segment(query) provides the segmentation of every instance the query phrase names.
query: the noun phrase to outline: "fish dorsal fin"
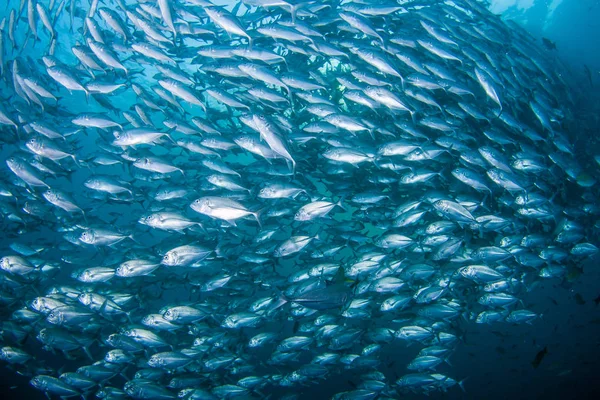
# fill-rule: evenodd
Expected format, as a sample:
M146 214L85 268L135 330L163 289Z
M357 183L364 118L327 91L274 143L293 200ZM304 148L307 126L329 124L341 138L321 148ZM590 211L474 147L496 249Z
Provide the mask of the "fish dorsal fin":
M326 281L326 286L340 285L345 283L346 279L344 269L341 265L337 271L332 280L330 281Z

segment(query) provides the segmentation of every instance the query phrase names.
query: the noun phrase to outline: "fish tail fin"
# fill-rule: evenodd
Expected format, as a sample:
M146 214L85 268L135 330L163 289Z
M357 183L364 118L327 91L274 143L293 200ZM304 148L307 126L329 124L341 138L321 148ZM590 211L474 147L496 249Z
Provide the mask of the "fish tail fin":
M85 222L86 222L87 225L88 223L88 222L86 214L84 210L82 209L80 209L81 212Z
M409 111L411 116L411 119L414 125L417 125L416 116L416 114L420 112L422 110L417 108L418 109L412 110L414 111Z
M502 114L503 112L503 108L501 104L499 104L500 106L500 110L499 112L494 119L498 119Z
M76 166L80 168L81 166L75 155L70 155L70 159L71 157Z
M465 394L466 392L466 391L464 387L464 382L469 378L467 377L458 382L458 385Z
M292 24L295 25L297 13L297 9L299 8L299 5L297 5L289 4L290 8L290 12L291 16Z
M443 358L444 362L450 366L452 367L453 366L449 360L450 356L451 355L447 355L447 356Z
M256 220L260 228L262 229L263 225L262 224L261 217L262 213L267 209L265 208L264 208L252 213L252 214Z
M135 239L133 234L129 235L126 237L128 238L134 242L135 243L139 245L141 245L141 244L136 238Z
M372 139L375 141L375 138L374 129L368 129L368 131Z
M89 346L81 346L82 349L91 361L94 362L94 358L93 358L89 348Z
M339 200L335 203L335 205L340 207L341 208L345 211L347 211L347 208L342 205L342 204L345 199L345 195L342 195Z
M98 312L101 315L105 312L108 301L108 299L106 299L102 304Z

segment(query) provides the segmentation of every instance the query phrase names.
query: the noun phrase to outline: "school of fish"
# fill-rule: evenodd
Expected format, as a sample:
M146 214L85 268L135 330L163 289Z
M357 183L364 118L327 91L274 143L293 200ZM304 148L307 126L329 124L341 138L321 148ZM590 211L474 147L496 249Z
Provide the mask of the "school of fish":
M53 397L160 399L306 398L303 393L339 376L355 385L341 388L333 399L382 399L460 389L464 376L455 376L449 363L465 326L476 324L535 324L541 310L526 309L520 296L547 280L563 281L580 273L583 262L597 253L598 162L575 155L572 102L564 74L535 40L515 24L503 21L475 0L340 1L244 0L223 8L206 0L11 0L0 6L0 143L1 147L0 202L3 232L0 253L0 363L28 378L34 387ZM414 360L389 359L394 347L413 344L421 349Z

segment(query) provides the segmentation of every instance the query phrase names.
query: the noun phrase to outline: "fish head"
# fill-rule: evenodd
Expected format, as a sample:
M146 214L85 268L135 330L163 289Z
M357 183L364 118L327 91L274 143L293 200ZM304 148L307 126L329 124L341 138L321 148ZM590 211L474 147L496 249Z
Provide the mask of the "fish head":
M163 313L163 318L168 321L172 322L176 320L179 316L179 312L178 310L174 308L169 308L171 309L166 310L164 314Z
M279 258L285 256L285 249L282 247L278 247L278 248L274 250L273 255L275 257Z
M92 116L88 114L84 114L76 118L75 120L79 122L89 122L92 118Z
M156 200L161 201L167 199L169 192L167 189L161 189L156 192L155 197Z
M481 249L477 249L477 250L472 251L470 255L471 258L477 260L481 260L484 256L483 252Z
M79 238L80 241L87 244L94 244L95 242L95 235L94 231L90 229L83 232L81 234Z
M34 137L34 138L29 139L26 143L26 147L35 152L40 150L44 147L42 141Z
M488 315L488 313L484 311L478 314L475 319L476 323L480 324L485 323L487 323Z
M380 307L381 311L386 312L384 311L388 311L392 309L394 305L394 303L393 299L387 299L383 301Z
M445 213L446 211L447 213L450 207L450 202L447 200L437 200L439 201L434 202L433 206L438 210Z
M527 196L522 194L519 194L515 199L515 204L520 205L525 205L527 202Z
M32 214L35 210L35 206L34 206L29 202L25 202L25 203L22 209L24 212L28 214Z
M115 139L114 144L120 143L125 139L127 135L123 132L115 131L113 131L113 135Z
M37 312L41 312L42 311L44 307L44 303L43 298L39 297L37 297L29 303L29 307L33 310Z
M334 148L326 151L324 154L327 158L329 158L333 160L339 160L341 156L341 151L338 149Z
M458 271L460 274L461 275L466 278L471 278L473 277L475 273L474 269L470 266L466 266L459 269Z
M129 276L132 271L132 270L129 264L125 263L123 263L117 267L115 271L115 275L119 277L125 277Z
M139 167L149 166L153 163L152 162L149 158L145 157L143 158L137 159L133 164L134 166Z
M55 191L51 189L43 193L43 197L50 202L54 202L58 201L58 193Z
M47 382L43 377L38 375L34 377L30 380L30 384L35 388L42 391L45 391L47 386Z
M63 323L64 321L64 314L58 310L54 310L47 316L46 320L50 323L55 325L59 325Z
M119 341L119 335L113 333L108 336L105 341L108 344L111 346L115 347L118 345Z
M4 270L8 270L10 267L10 261L9 257L2 257L0 260L0 268Z
M258 197L261 198L266 198L264 199L272 198L275 194L275 189L271 187L265 187L259 190Z
M123 389L128 395L136 397L138 397L134 395L140 391L138 386L137 386L135 381L128 381L130 382L126 382L123 388Z
M39 341L45 344L49 338L49 336L46 328L42 328L36 337Z
M79 281L84 282L91 282L93 278L93 274L92 272L88 270L83 270L85 271L81 272L77 278Z
M100 187L101 183L99 179L95 178L90 178L85 181L84 180L84 185L89 188L92 189L96 189Z
M391 151L393 147L391 144L385 144L379 148L378 153L379 155L386 156L390 155Z
M206 198L199 198L201 199L197 199L191 204L191 208L200 213L204 213L208 211L213 205L213 203L210 199Z
M83 293L78 296L78 301L82 304L86 306L89 306L92 302L92 294L90 293Z
M13 171L18 171L23 169L23 167L22 163L18 161L15 157L9 157L6 161L7 164L9 168Z
M489 283L484 285L483 290L486 292L494 292L496 289L496 283Z
M143 324L147 326L151 326L155 325L156 320L154 315L148 315L144 317L141 322Z
M243 72L247 74L251 72L255 71L258 69L256 65L249 63L245 63L238 66L238 68Z
M410 172L405 174L400 177L400 182L404 184L411 183L415 177L417 175L413 172Z
M4 348L0 349L0 359L6 361L10 361L12 357L12 355L8 348L6 347L2 347Z
M499 170L495 169L491 169L486 172L492 181L497 181L501 180L501 173Z
M270 126L269 120L268 120L266 116L261 114L254 114L252 117L252 122L254 126L260 129L261 128L269 128Z
M294 220L299 221L306 221L310 220L310 216L309 213L302 209L299 209L294 216Z
M136 330L137 329L127 329L129 330L124 330L123 329L122 334L128 337L132 337L133 338L138 336Z
M456 177L457 178L464 178L465 176L465 175L464 171L459 168L457 168L451 171L452 175Z
M178 398L183 399L185 399L190 398L197 389L187 388L188 389L183 389L178 392Z
M116 361L117 356L116 355L113 351L109 351L105 356L105 361L110 363Z
M152 214L145 217L145 224L152 227L157 226L160 220L160 216L157 214Z
M234 139L234 142L240 146L240 147L252 145L255 142L248 136L239 136Z
M214 175L211 175L207 178L208 182L209 182L216 185L220 184L224 182L224 178L223 177L219 175L213 174Z
M235 328L236 324L235 318L233 316L229 316L225 318L222 323L221 326L225 328Z
M176 266L179 261L178 252L173 250L168 252L163 256L161 263L168 266Z
M518 319L516 314L511 313L506 317L505 321L511 323L516 323L518 322L517 318Z
M514 160L511 164L511 166L517 169L521 169L522 167L526 166L526 162L525 161L521 159L516 159L518 160Z
M382 248L389 248L389 244L391 244L385 239L387 238L384 237L380 238L375 241L375 245Z

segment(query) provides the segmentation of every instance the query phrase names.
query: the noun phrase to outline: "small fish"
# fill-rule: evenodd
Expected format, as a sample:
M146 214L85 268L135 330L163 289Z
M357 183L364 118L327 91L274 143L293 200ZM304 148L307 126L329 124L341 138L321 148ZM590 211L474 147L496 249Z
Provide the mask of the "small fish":
M544 347L542 350L537 353L532 363L533 368L538 368L540 364L548 352L547 347Z
M542 38L542 42L547 49L550 50L557 50L557 48L556 43L546 38Z

